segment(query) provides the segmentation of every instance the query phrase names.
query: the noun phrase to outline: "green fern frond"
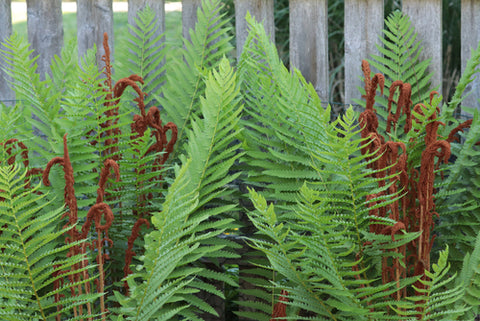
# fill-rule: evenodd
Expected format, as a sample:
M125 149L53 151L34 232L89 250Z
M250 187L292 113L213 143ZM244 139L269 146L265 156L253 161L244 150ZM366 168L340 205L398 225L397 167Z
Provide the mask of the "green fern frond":
M473 251L465 255L461 272L456 280L456 284L462 287L465 291L465 293L461 300L457 302L461 304L465 304L471 308L465 315L460 317L469 320L475 318L480 312L480 233L476 239Z
M14 89L19 108L23 116L22 120L17 127L18 131L17 138L21 139L31 150L35 143L40 151L49 149L48 143L41 139L31 142L32 133L41 137L50 137L59 136L56 132L58 128L53 121L60 112L61 104L58 102L62 92L53 92L48 88L53 87L52 80L47 78L45 81L40 81L40 76L36 72L36 58L30 58L33 50L29 48L29 44L15 33L5 41L6 51L2 51L2 55L7 65L6 72L11 76L12 82L12 88Z
M448 167L446 172L448 175L443 183L440 187L438 196L436 196L440 215L440 223L435 229L439 235L438 242L450 244L451 260L452 265L456 272L460 270L462 262L466 253L473 251L473 246L475 242L480 224L480 208L478 188L480 188L480 183L478 180L478 160L480 156L480 150L476 144L480 139L480 120L478 112L475 110L472 123L467 133L462 134L463 143L453 142L451 144L452 153L456 156L455 162ZM448 191L464 191L461 193L448 194ZM443 189L446 193L442 193Z
M479 71L478 67L480 64L480 42L476 49L471 51L471 58L467 62L465 69L462 73L461 78L460 78L456 87L454 95L449 103L442 106L442 113L448 121L447 125L442 134L445 136L459 123L455 121L453 116L458 107L466 96L463 95L467 87L478 75L474 77L475 74ZM462 106L461 107L463 111L473 114L474 110L471 109L471 106Z
M177 314L191 320L201 320L199 313L205 312L215 314L214 310L206 303L198 299L195 294L202 290L211 292L212 287L196 277L220 279L234 285L232 281L204 267L198 260L216 259L218 251L228 251L229 242L224 242L217 237L230 226L231 219L222 219L224 212L234 210L234 206L227 204L219 208L215 208L221 199L227 197L232 193L224 186L230 183L239 175L229 175L230 166L241 154L237 155L238 143L234 143L239 133L235 131L242 108L238 104L238 87L236 83L236 76L225 57L217 69L210 73L206 81L205 97L201 99L200 109L202 118L192 122L192 130L188 132L189 142L186 148L188 155L182 156L183 166L177 172L176 178L169 189L161 212L152 214L152 222L157 229L147 235L145 241L145 256L143 264L143 271L128 278L132 291L131 297L124 300L124 308L122 312L129 316L129 320L144 320L162 315L164 309L177 308L187 305L195 309L180 309ZM172 289L171 294L159 305L156 297L163 295L170 283L182 285ZM134 284L134 278L140 278L144 281L140 284ZM231 251L229 256L235 256Z
M140 76L144 80L144 84L139 84L140 89L148 94L145 98L145 106L157 105L158 103L155 99L155 95L160 95L161 86L165 81L165 56L166 48L163 44L160 48L158 44L164 40L164 34L158 34L159 27L155 12L147 5L144 9L138 12L135 18L135 25L129 25L128 44L128 50L123 51L122 59L123 63L117 73L118 78L128 77L131 73Z
M282 283L278 281L273 282L275 287L287 290L293 311L306 310L317 318L337 320L348 320L354 317L359 320L392 320L397 318L387 314L388 308L389 296L415 282L415 277L396 283L379 284L374 274L370 280L369 275L377 269L380 257L404 259L401 253L387 250L397 248L418 237L420 233L414 233L395 236L395 242L391 242L391 236L367 236L372 219L365 197L378 187L376 180L371 177L371 171L365 168L365 159L370 156L360 154L361 139L357 138L358 133L353 110L349 109L343 117L331 124L325 135L325 140L318 141L316 150L311 150L318 166L311 165L320 177L329 177L325 182L305 182L298 195L296 205L284 206L291 211L287 214L277 215L272 204L268 206L265 198L251 190L251 197L257 210L249 215L252 221L264 238L249 239L255 247L265 253L270 262L270 268L289 281ZM382 206L393 203L400 196L388 194L379 197L382 201ZM375 224L394 225L387 218ZM387 191L387 185L377 191Z
M377 48L382 55L371 55L371 59L366 59L377 71L385 76L385 89L387 96L376 97L377 104L376 108L377 112L381 117L379 126L385 131L386 125L388 105L388 91L393 81L400 80L411 85L411 98L414 104L428 102L430 90L430 80L433 74L426 72L431 60L420 61L420 54L422 50L421 43L417 40L417 36L408 16L397 10L392 13L385 20L386 29L383 30L384 35L379 38L383 46L377 45ZM356 98L354 101L365 108L365 102ZM362 95L366 94L364 88L358 88Z
M169 120L176 124L178 128L178 140L182 141L188 131L192 126L191 122L200 115L199 105L201 96L205 94L205 80L210 71L217 67L223 56L227 55L232 49L229 41L227 21L221 11L223 4L218 0L204 0L198 14L195 30L190 31L190 41L184 39L184 45L178 60L172 63L172 70L167 73L167 80L162 93L164 97L157 97L168 116Z
M79 295L73 298L58 298L54 300L56 295L66 291L73 285L68 282L54 289L53 283L62 279L68 274L54 274L54 272L67 271L71 266L80 264L85 258L79 255L67 258L67 251L72 247L81 245L80 241L62 245L63 235L68 229L56 230L57 223L63 212L62 208L51 211L46 211L45 195L37 195L38 186L30 190L26 189L25 177L26 171L17 165L12 166L0 166L0 185L2 201L0 203L0 238L2 249L0 253L0 295L4 301L0 310L0 316L6 320L50 320L62 313L69 312L88 302L94 302L98 294ZM87 279L75 285L81 285L91 280ZM77 270L76 272L86 271L88 267Z
M245 128L243 135L243 147L246 152L243 169L248 173L248 177L245 181L249 184L267 189L264 195L269 199L274 199L284 202L295 202L295 193L302 186L304 181L317 181L322 180L310 165L316 161L312 154L317 141L323 139L326 129L325 125L330 118L329 110L324 110L313 87L305 81L299 72L290 73L279 58L275 46L266 34L262 24L255 22L252 17L246 16L250 31L241 55L238 68L245 100L245 111L248 116L242 123Z
M464 305L454 308L444 309L462 299L465 291L462 284L454 287L449 286L457 275L449 276L448 274L450 267L447 262L448 256L448 245L445 250L440 252L439 256L438 263L432 265L433 272L425 271L425 275L427 279L418 279L423 287L413 287L419 294L418 296L406 298L415 304L398 305L399 310L396 309L399 315L410 316L416 316L415 320L456 320L470 309Z

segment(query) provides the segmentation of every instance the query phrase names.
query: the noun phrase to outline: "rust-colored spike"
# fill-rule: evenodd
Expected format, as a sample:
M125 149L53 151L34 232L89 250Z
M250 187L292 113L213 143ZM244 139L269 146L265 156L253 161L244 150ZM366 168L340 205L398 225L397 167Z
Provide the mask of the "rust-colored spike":
M463 131L463 130L470 127L472 123L473 119L470 119L460 124L451 131L448 136L447 141L450 143L457 141L458 143L458 138L456 134L461 131L462 133Z
M271 317L270 321L286 321L286 319L277 319L281 317L286 317L286 302L288 302L288 292L285 290L281 290L281 295L278 301L274 306L272 314L272 319Z
M126 254L125 259L125 265L123 270L124 272L124 277L125 277L132 273L130 266L132 259L136 254L132 249L135 241L138 237L139 236L140 228L142 225L146 225L148 229L149 227L150 229L150 222L143 218L139 218L134 225L132 229L130 237L128 238ZM125 280L124 284L125 292L128 296L129 287L127 282Z
M104 163L104 167L102 168L100 176L99 187L97 190L97 203L99 203L103 202L103 198L105 191L105 186L107 181L110 174L110 169L113 169L116 179L117 183L120 179L120 176L119 167L115 160L111 159L107 159Z

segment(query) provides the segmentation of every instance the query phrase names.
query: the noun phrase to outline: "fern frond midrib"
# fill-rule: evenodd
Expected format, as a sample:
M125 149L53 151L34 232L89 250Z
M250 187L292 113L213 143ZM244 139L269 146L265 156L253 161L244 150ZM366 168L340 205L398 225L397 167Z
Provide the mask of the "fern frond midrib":
M14 195L12 195L12 186L8 186L9 197L8 202L9 200L9 207L13 214L14 222L16 230L16 234L17 234L21 241L22 248L23 258L24 263L28 272L28 278L33 291L34 296L43 320L47 321L46 320L44 309L37 289L36 288L34 279L32 273L31 269L31 265L29 262L28 256L26 252L27 251L25 245L26 240L23 239L22 229L19 224L17 217L14 213L16 213L16 207L14 203Z
M177 141L182 141L182 138L186 129L187 122L191 122L191 115L193 112L193 108L196 101L197 92L200 90L200 86L203 78L200 72L198 72L196 77L194 90L193 93L192 98L189 105L187 114L178 134ZM208 48L208 44L207 40L208 40L209 33L208 31L204 33L204 37L202 40L203 46L202 46L200 66L199 65L200 70L203 70L207 57L206 53ZM176 149L174 149L170 158L175 159ZM192 68L194 66L189 66Z

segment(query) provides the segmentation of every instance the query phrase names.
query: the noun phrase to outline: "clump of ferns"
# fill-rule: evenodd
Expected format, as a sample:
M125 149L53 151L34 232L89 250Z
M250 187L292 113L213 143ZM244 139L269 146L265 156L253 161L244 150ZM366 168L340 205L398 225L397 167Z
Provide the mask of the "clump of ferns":
M107 33L103 35L105 54L102 59L105 63L104 74L106 78L99 89L103 94L104 114L98 117L99 128L88 132L89 143L98 148L103 167L99 174L99 185L96 202L91 206L82 222L78 215L78 208L74 185L74 173L67 146L67 133L63 139L63 157L54 157L47 165L43 173L43 182L45 186L51 185L48 176L53 165L58 164L63 167L65 184L64 193L65 203L68 210L61 218L68 220L64 227L69 229L65 239L66 245L92 239L91 242L82 242L83 246L76 245L70 248L67 256L86 255L82 263L71 266L69 271L55 271L54 291L58 289L64 284L61 275L65 275L73 285L70 289L72 297L95 292L95 287L100 299L96 310L90 301L75 307L74 315L79 316L100 313L104 320L108 311L105 300L105 288L131 273L130 265L135 254L134 243L139 234L141 225L149 226L149 202L160 189L151 188L152 185L163 186L162 174L169 155L173 150L177 135L177 128L172 122L162 126L159 109L153 105L146 113L144 101L145 95L136 83L144 83L141 77L134 75L121 79L113 86ZM118 105L123 94L128 87L132 88L138 96L134 100L140 110L140 115L135 115L130 123L131 133L122 134L119 110ZM121 266L121 261L125 262L122 273L109 269L109 276L105 274L107 262L120 253L123 258L115 257L111 267ZM87 268L92 264L92 260L96 261L98 278L89 276ZM134 204L126 208L121 206L125 196L135 198ZM122 221L120 216L126 211L131 211L131 215L124 215L134 219ZM108 236L114 220L117 230L113 233L115 237ZM116 182L109 182L110 172L113 168ZM65 294L59 292L54 299L58 303ZM90 233L91 224L95 225L94 233ZM125 293L129 288L125 283ZM75 226L82 224L80 230ZM95 258L89 256L96 252ZM131 228L130 233L124 227ZM57 310L62 310L58 305Z
M177 126L171 122L163 125L159 109L155 106L151 106L146 112L145 99L147 94L142 91L139 85L144 83L143 79L135 74L118 80L114 86L112 82L112 70L110 62L110 53L107 34L104 34L104 45L105 55L101 58L105 63L104 73L106 78L101 89L105 94L105 103L106 111L103 117L107 120L99 125L104 130L98 140L92 142L95 146L99 141L103 141L102 154L102 159L110 158L117 161L122 168L122 183L116 184L114 189L108 191L107 199L118 202L114 210L118 215L118 224L115 225L113 234L124 240L128 237L123 229L125 225L133 226L127 242L127 247L118 252L125 256L125 265L122 276L126 276L131 273L129 266L135 253L133 249L134 243L139 234L141 225L150 227L150 211L157 209L156 205L151 203L154 198L159 198L165 189L163 177L166 162L173 151L177 138ZM128 88L132 89L137 96L134 101L141 113L134 115L130 125L130 133L122 134L119 125L119 104L122 96ZM128 142L123 150L118 149L122 143L118 138L124 138ZM126 292L128 290L125 282Z
M370 78L370 68L368 62L362 61L362 69L364 73L366 108L359 116L362 137L367 139L361 154L368 154L369 166L374 171L372 175L377 179L379 187L389 186L385 191L368 195L371 221L370 232L375 235L389 235L394 243L396 235L401 235L405 232L419 233L418 238L398 247L388 250L396 253L393 257L385 255L381 262L382 279L383 283L395 282L400 285L401 281L409 277L418 277L419 279L414 285L415 293L408 293L406 287L400 288L393 296L397 300L422 294L428 281L428 272L431 268L431 252L435 237L432 233L437 215L435 201L435 180L441 172L440 164L447 164L451 153L449 144L456 138L455 133L471 125L468 121L455 128L446 139L441 139L438 133L439 127L444 125L439 119L439 99L435 97L438 93L434 91L430 93L430 104L419 103L413 106L411 98L411 85L398 80L393 82L390 88L388 99L388 111L386 129L383 135L379 132L379 122L374 105L377 86L383 95L384 79L383 74L376 74ZM387 206L378 207L380 198L386 195L400 195L400 197ZM386 218L395 222L391 227L380 223ZM399 139L398 131L403 131L403 139ZM398 89L398 100L393 99Z

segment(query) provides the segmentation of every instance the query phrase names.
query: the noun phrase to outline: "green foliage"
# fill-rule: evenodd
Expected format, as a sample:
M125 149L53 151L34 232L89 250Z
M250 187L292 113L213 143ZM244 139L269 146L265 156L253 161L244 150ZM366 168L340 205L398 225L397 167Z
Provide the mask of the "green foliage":
M282 275L281 281L274 282L275 286L289 291L289 315L296 315L300 310L318 318L341 320L349 320L354 317L359 320L396 319L387 313L389 307L394 301L388 296L413 282L414 278L403 281L401 285L393 283L382 284L377 281L375 271L378 267L378 256L386 257L394 254L385 250L392 246L400 246L419 236L418 232L396 238L394 245L386 238L368 233L370 223L369 208L365 206L365 196L375 190L376 180L370 176L371 172L366 169L363 163L368 155L359 155L360 145L358 139L352 139L357 133L353 111L349 109L344 117L331 124L328 138L317 144L322 145L322 150L314 153L314 157L326 166L322 168L314 168L319 176L335 173L329 180L319 183L306 183L301 187L297 196L297 204L291 205L287 221L276 215L273 204L267 205L265 198L252 191L250 195L257 210L249 215L256 227L266 239L250 239L254 246L265 253L270 263L270 268ZM390 195L383 197L384 204L392 203L394 199ZM393 224L386 219L383 224L389 225ZM310 318L297 318L301 320Z
M61 281L65 275L72 274L68 270L73 266L80 265L85 257L78 255L67 257L67 251L73 247L83 246L81 242L73 242L62 246L62 235L74 226L58 230L56 224L64 212L62 208L51 211L47 210L46 206L48 202L45 194L37 194L39 186L28 188L27 170L18 165L6 166L4 159L0 166L0 196L2 200L0 204L0 239L1 243L0 260L1 275L0 280L0 290L1 304L0 315L3 320L52 320L55 316L78 309L83 304L94 301L98 295L94 294L82 294L75 297L55 297L60 293L69 289L73 284L67 281L54 289L53 284ZM94 266L87 266L75 272L90 271ZM91 280L85 279L74 286L80 286ZM67 271L67 274L57 274L62 271ZM78 318L68 318L68 320L75 320Z
M427 69L430 64L430 60L421 61L419 57L422 50L421 43L417 40L417 36L408 16L402 14L402 12L397 10L392 13L385 20L386 29L383 30L384 36L379 38L384 46L376 45L381 55L372 55L370 59L366 59L377 71L385 76L385 91L387 94L393 82L399 80L411 84L412 91L411 96L414 105L421 103L427 102L431 88L429 82L433 74L427 73ZM385 129L385 123L387 116L388 97L378 96L376 106L377 112L381 117L380 128ZM365 106L365 101L361 100L354 101L362 106ZM358 90L364 95L365 91L362 87ZM398 95L396 95L394 100L398 100Z
M265 194L268 199L274 199L284 202L294 201L294 193L302 186L304 181L317 181L322 180L311 167L311 163L317 163L311 152L316 149L318 140L325 136L326 124L330 118L329 109L323 109L314 88L305 81L298 71L291 74L282 63L277 54L275 47L266 35L262 25L253 21L252 17L247 17L251 29L238 65L245 101L245 111L248 116L241 124L245 129L243 136L243 147L247 153L243 161L245 170L248 174L247 183L269 190Z
M462 316L469 310L465 305L457 307L454 309L443 309L449 305L459 301L459 297L463 297L465 290L461 284L451 288L448 287L454 280L456 275L450 276L448 274L450 267L447 262L448 256L448 245L445 250L440 252L438 263L432 265L433 272L426 271L425 273L427 280L421 279L418 281L421 283L413 287L418 293L418 295L409 299L414 304L397 304L398 310L396 310L399 315L410 316L416 316L410 320L463 320L458 318ZM418 311L422 311L420 314Z
M148 5L144 10L138 12L137 17L135 17L135 25L129 25L128 42L128 49L123 52L125 62L121 66L122 79L133 73L139 75L144 80L144 84L139 84L140 89L144 92L149 93L158 93L162 84L165 80L165 58L166 50L158 46L158 44L165 41L165 34L158 34L159 27L155 13ZM145 105L158 104L154 99L154 95L148 95L145 100Z
M200 116L198 106L200 97L205 94L205 78L212 69L217 67L223 56L228 54L232 49L228 35L229 28L225 19L225 13L220 13L223 5L220 0L204 0L198 15L195 30L190 30L189 40L184 39L183 47L176 61L171 63L172 72L167 73L167 81L162 92L163 96L157 98L168 115L168 119L177 125L179 130L178 139L183 140L187 131L192 128L191 121Z
M110 320L204 320L218 315L204 294L226 300L224 292L214 285L220 281L235 289L242 282L255 286L241 291L253 300L239 302L238 317L269 321L280 290L288 291L287 318L299 320L471 320L479 311L480 237L478 233L478 194L473 186L478 188L476 164L480 125L476 113L469 131L461 135L465 143L452 144L457 161L453 166L440 168L446 180L436 182L437 242L447 244L430 271L409 272L395 281L387 281L385 263L418 269L407 262L405 248L416 242L423 231L407 232L391 217L371 214L378 209L396 206L406 191L396 188L394 167L372 168L382 153L361 151L374 142L364 137L352 108L330 123L330 107L324 108L314 89L297 70L287 70L261 25L248 16L250 31L235 71L228 59L231 49L231 29L221 0L204 0L194 29L175 52L179 53L172 63L164 64L171 45L155 46L165 35L156 35L155 14L148 8L138 14L116 74L99 71L93 49L78 64L75 46L70 43L52 65L52 75L41 82L28 46L16 34L6 42L11 55L4 54L17 96L21 99L11 112L3 105L0 110L2 118L0 180L0 313L6 320L79 319L107 310ZM433 119L441 98L427 102L428 62L418 62L420 47L407 18L396 12L387 19L382 57L373 57L370 63L386 75L387 88L398 78L412 83L414 101L426 104L415 112L411 130L401 133L396 129L385 139L404 143L408 152L408 170L419 171L428 130L438 119L446 123L449 130L457 124L451 116L479 63L471 63L452 103L443 107L443 118ZM72 192L65 189L67 174L53 168L50 175L52 187L26 187L39 179L30 172L54 158L63 166L68 155L71 159L76 200L79 210L78 226L84 224L86 237L69 244L68 233L80 230L75 226L65 227L64 200ZM243 220L247 241L254 251L248 253L228 235L239 228L240 210L248 210L253 227ZM114 222L108 233L100 228L106 219L87 217L95 203L112 210ZM72 286L88 288L95 281L103 281L103 293L71 296ZM179 126L175 151L153 149L164 140L174 140L173 125L164 125L165 118ZM120 182L106 177L103 165L117 160ZM89 270L90 278L54 285L82 269ZM238 260L239 276L224 273L224 261ZM387 119L387 101L381 97L378 108L384 130ZM121 97L115 93L112 77L127 91ZM101 250L85 246L102 237L96 244L114 246ZM71 249L81 245L86 255L69 255ZM32 161L28 165L20 143L25 143ZM100 253L108 253L109 259L91 264ZM285 9L276 16L284 25L287 17ZM86 230L88 220L96 224L95 233ZM330 4L337 16L341 6L333 0ZM381 226L386 232L374 233L371 226ZM250 187L250 196L242 194L244 186ZM27 169L20 170L20 154ZM72 199L67 200L69 214L72 209ZM66 133L68 150L62 146ZM18 137L17 145L6 140ZM139 75L126 79L127 72ZM172 155L160 164L157 160ZM285 8L286 1L276 1ZM80 269L68 270L76 264Z
M212 314L216 314L212 307L197 298L194 294L201 290L223 297L223 294L207 283L199 278L216 278L235 286L235 284L229 277L207 269L197 262L200 258L214 262L219 257L238 257L228 248L232 246L231 242L217 238L221 233L231 226L232 219L219 217L219 214L234 210L235 204L226 204L220 207L210 206L232 193L223 187L231 182L239 175L228 175L229 170L240 154L234 153L239 144L234 142L238 132L234 130L238 122L241 109L238 103L238 88L236 82L236 76L225 57L221 62L218 71L211 72L206 81L205 98L201 98L201 119L194 121L188 135L187 155L182 156L182 167L178 169L175 181L170 187L161 212L154 213L152 221L157 229L146 236L143 270L129 278L133 290L131 297L120 300L124 306L123 311L129 320L164 319L166 315L181 315L190 320L201 320L195 309L184 309L187 305ZM138 278L142 281L134 286L133 279Z

